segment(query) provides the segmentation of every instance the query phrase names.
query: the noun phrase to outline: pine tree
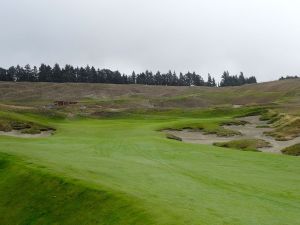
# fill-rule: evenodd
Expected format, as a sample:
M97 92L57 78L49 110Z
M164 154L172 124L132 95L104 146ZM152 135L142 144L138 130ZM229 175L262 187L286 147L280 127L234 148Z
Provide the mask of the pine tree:
M207 86L212 87L213 86L213 82L212 78L210 74L208 74Z
M131 82L134 84L136 84L136 75L135 71L133 71L131 77Z
M7 78L8 80L7 71L7 70L3 68L0 67L0 81L8 81Z
M216 87L217 85L214 77L212 80L212 87Z
M60 67L59 64L56 63L53 68L52 70L52 74L51 78L52 82L62 82L62 72Z
M240 72L239 79L238 77L239 83L239 85L241 85L245 84L245 80L246 82L243 72Z

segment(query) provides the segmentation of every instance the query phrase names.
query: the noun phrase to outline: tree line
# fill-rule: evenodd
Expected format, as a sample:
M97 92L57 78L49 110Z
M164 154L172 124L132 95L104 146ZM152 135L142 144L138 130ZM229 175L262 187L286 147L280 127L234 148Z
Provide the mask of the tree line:
M245 78L242 72L239 76L235 75L231 76L227 70L223 73L221 82L217 84L215 79L209 73L206 82L202 76L193 72L181 73L178 75L174 72L170 71L166 73L146 71L139 73L132 72L131 75L122 74L118 71L112 71L108 69L98 69L89 66L83 67L74 67L71 65L66 65L61 68L59 64L55 64L52 68L50 65L42 64L39 67L27 65L23 67L18 65L9 67L8 69L0 68L0 81L29 82L53 82L62 83L66 82L95 83L127 84L161 85L170 86L207 86L211 87L222 86L235 86L250 83L256 83L256 77Z
M279 78L279 80L283 80L296 79L300 78L300 77L296 76L289 76L283 77L283 76Z
M240 86L246 84L258 83L255 76L251 76L248 78L245 77L242 71L239 75L240 76L236 75L231 76L228 71L225 71L221 77L222 79L219 86L223 87L226 86Z

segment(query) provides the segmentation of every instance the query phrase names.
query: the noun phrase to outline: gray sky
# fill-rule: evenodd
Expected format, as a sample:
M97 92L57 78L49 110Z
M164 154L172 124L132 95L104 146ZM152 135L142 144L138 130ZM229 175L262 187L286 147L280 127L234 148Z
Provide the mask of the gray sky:
M300 0L294 0L0 0L0 66L33 64L38 65L43 62L51 65L57 62L61 64L85 65L87 64L102 68L118 69L122 72L131 73L133 69L137 72L148 69L153 71L160 70L164 72L170 69L183 72L190 71L195 71L205 77L209 73L218 78L224 70L228 70L233 74L243 71L247 76L254 75L261 81L276 79L282 75L300 75Z

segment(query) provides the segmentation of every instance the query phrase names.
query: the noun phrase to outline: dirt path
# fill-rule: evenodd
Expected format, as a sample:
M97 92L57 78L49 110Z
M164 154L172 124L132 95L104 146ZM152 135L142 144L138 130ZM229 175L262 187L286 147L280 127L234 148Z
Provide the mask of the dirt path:
M52 135L52 131L44 131L39 134L25 134L20 132L22 131L15 130L8 132L0 131L0 135L15 137L28 138L35 138L48 137Z
M257 126L262 126L267 125L265 121L260 121L258 116L252 116L250 117L239 118L242 120L249 122L250 123L243 126L224 126L224 128L240 132L242 134L241 136L225 137L219 137L216 135L205 135L201 132L197 132L189 130L175 131L166 131L166 132L181 138L183 142L203 144L212 144L216 142L227 142L232 140L249 139L262 139L267 141L273 146L268 148L260 148L260 150L264 152L281 153L281 150L287 147L295 144L300 143L300 136L294 139L289 141L277 141L273 138L262 134L266 131L271 131L273 128L257 128Z

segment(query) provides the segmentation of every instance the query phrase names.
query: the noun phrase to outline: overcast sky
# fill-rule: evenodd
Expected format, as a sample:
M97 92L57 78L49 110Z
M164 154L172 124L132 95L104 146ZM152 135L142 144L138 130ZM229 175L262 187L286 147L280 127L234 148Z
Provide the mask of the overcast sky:
M276 79L282 75L300 75L300 0L294 0L0 0L0 66L5 67L18 64L23 65L27 64L38 65L42 63L55 64L91 65L102 68L108 68L126 73L137 72L148 69L154 71L159 70L163 72L170 70L183 71L195 71L205 77L209 73L218 78L224 70L228 70L233 74L243 71L247 76L254 75L261 81Z

